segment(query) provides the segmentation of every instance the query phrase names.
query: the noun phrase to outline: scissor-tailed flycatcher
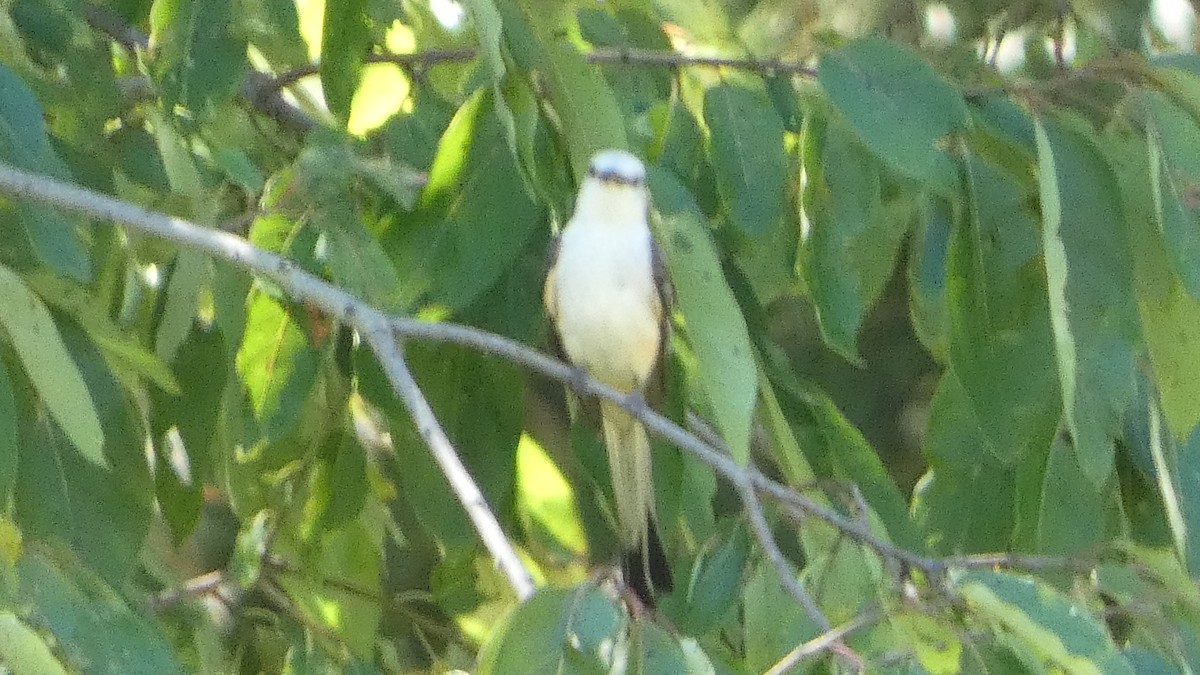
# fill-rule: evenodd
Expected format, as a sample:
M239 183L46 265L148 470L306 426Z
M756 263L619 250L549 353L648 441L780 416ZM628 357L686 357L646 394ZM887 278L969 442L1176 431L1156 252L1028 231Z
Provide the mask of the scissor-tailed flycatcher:
M579 192L574 213L555 243L544 290L544 303L568 360L602 382L623 392L641 391L659 362L669 335L670 288L664 266L648 225L649 198L645 183L645 168L639 159L626 151L608 150L594 155ZM648 602L653 590L670 590L669 571L657 536L649 441L642 425L612 402L600 401L601 419L614 489L619 540L623 548L623 566L627 582Z

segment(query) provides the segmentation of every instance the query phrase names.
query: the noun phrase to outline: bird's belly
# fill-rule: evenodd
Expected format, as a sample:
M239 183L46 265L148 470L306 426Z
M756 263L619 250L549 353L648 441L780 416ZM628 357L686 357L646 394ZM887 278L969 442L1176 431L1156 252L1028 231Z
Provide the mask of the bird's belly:
M648 377L655 364L659 347L659 319L654 311L657 301L649 288L618 287L612 284L574 284L569 281L559 287L559 329L564 349L570 360L604 383L623 391L629 391L640 386Z

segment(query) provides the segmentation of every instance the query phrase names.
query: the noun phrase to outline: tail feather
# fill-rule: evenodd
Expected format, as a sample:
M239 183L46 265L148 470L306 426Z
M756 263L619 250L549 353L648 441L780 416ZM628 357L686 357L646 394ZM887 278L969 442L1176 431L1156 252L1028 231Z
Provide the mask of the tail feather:
M670 592L674 586L669 564L654 522L648 522L648 548L628 549L621 554L621 570L623 579L645 605L654 606L654 593Z
M601 405L602 423L616 503L618 537L623 550L622 567L626 580L646 604L652 604L651 597L655 589L669 590L671 585L670 574L662 544L657 534L652 477L651 451L648 437L642 425L622 409L611 402L603 401Z

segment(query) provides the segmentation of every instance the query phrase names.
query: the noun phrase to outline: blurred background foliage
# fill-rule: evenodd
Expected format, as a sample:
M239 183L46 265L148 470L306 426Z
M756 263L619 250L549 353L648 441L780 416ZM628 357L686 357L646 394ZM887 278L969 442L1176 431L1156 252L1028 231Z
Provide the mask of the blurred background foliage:
M782 549L832 625L847 627L846 643L818 650L821 628L787 594L746 527L737 494L702 462L662 442L655 450L658 508L677 585L654 613L631 611L609 583L615 551L606 462L593 429L572 417L561 385L460 346L410 341L405 353L425 393L541 589L522 605L494 566L371 354L349 330L233 265L34 202L0 198L0 667L16 672L632 672L1163 673L1196 671L1200 662L1200 152L1200 73L1194 4L1179 0L134 0L0 0L0 161L238 235L392 313L467 324L543 348L547 333L540 306L544 254L554 230L570 216L577 179L596 149L624 146L648 161L658 231L679 297L665 413L681 422L694 413L736 456L872 532L881 547L768 499L766 512Z

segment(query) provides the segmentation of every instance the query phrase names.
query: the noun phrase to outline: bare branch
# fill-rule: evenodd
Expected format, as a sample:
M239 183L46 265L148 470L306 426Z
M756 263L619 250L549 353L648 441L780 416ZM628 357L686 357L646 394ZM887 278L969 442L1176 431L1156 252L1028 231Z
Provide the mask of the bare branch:
M623 407L644 424L647 429L708 464L735 485L747 511L754 534L779 573L781 581L805 608L814 608L772 538L755 491L770 496L797 519L816 517L889 559L896 560L936 577L951 567L1004 566L1032 569L1073 567L1065 558L1002 554L941 559L925 557L896 546L874 534L865 524L847 517L751 469L739 467L718 437L706 442L646 406L642 400L606 386L574 368L511 339L465 326L387 316L342 290L300 270L290 261L254 247L242 238L217 230L209 229L45 177L23 172L0 163L0 191L121 223L227 261L272 280L293 296L356 328L380 358L398 395L402 398L487 547L520 598L527 597L534 587L527 573L437 421L403 361L397 337L453 343L502 358L562 382L584 395L609 400ZM816 623L827 626L829 622L810 609Z
M293 298L310 304L353 327L374 347L397 393L412 413L416 423L485 545L518 596L522 600L532 595L534 588L531 578L472 479L456 456L454 449L432 416L432 412L412 380L392 338L390 318L345 291L301 270L291 261L255 247L240 237L146 209L59 181L18 170L0 162L0 191L52 204L98 218L114 221L208 254L272 280Z
M834 629L828 630L814 638L799 645L788 653L767 671L764 675L782 675L806 659L843 644L844 638L851 634L871 625L880 620L883 616L877 611L869 611ZM864 665L860 659L857 664L859 672L863 671Z
M170 608L184 600L193 597L217 592L225 579L225 573L219 569L189 579L176 588L171 588L149 598L146 602L147 607L154 612L159 612Z
M809 64L777 59L764 59L689 55L677 52L636 49L594 48L582 54L588 63L599 64L680 68L696 67L705 68L725 68L755 72L765 75L778 74L796 75L811 78L816 77L816 69ZM390 63L407 70L423 70L447 63L459 63L474 60L477 56L476 49L434 49L411 53L375 53L367 55L365 62L370 63ZM275 78L273 83L276 88L285 88L304 78L315 75L319 72L319 64L307 64L281 74Z

